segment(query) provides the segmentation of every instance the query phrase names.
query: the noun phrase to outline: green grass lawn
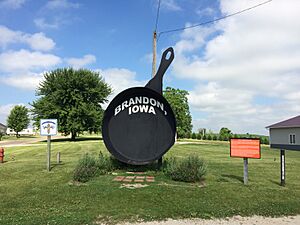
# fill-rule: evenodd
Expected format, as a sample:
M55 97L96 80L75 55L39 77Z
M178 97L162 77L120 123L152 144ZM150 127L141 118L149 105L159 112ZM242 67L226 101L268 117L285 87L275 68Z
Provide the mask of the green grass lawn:
M40 137L39 135L21 135L21 136L17 138L15 135L12 135L8 136L10 135L6 135L2 137L2 141L15 140L23 140L34 139ZM1 141L0 143L1 145Z
M186 144L176 145L167 153L166 157L174 156L183 157L193 153L203 157L208 165L208 172L205 178L204 186L171 181L160 172L148 171L147 174L155 175L155 183L151 183L150 186L133 190L120 188L121 183L113 181L114 175L107 175L98 177L83 185L75 185L71 183L73 170L79 158L86 152L97 155L100 150L108 154L102 141L95 139L85 139L77 142L53 142L52 149L52 155L53 167L50 173L46 171L46 144L32 147L16 147L6 148L6 163L0 165L0 224L93 224L98 221L107 221L113 223L125 220L129 221L140 220L159 220L167 218L184 218L199 217L203 218L222 217L237 215L247 216L254 215L275 216L300 214L300 152L286 151L286 187L280 187L280 168L279 151L262 147L262 159L249 159L249 185L243 186L243 159L229 158L229 144L224 142L201 142L204 144ZM56 154L60 150L63 162L59 165L55 164ZM126 171L117 171L120 175Z

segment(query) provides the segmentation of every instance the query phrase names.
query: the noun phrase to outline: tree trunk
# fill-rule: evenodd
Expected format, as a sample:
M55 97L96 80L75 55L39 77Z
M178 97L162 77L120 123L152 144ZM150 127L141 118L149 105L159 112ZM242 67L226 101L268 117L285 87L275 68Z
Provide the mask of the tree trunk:
M16 137L19 138L18 132L16 132Z
M76 132L75 131L73 132L72 130L71 135L71 140L74 141L75 141L76 136Z

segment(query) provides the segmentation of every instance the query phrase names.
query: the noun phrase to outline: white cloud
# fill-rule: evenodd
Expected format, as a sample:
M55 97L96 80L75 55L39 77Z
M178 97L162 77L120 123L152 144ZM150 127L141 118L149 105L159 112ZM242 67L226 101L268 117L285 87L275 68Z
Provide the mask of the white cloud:
M21 6L27 1L25 0L2 0L0 3L0 8L16 9L23 7Z
M81 58L67 58L66 61L68 64L76 69L81 68L89 64L95 63L96 61L96 57L94 55L88 54L89 55L85 55Z
M58 56L51 54L47 54L40 51L51 51L55 46L55 42L43 33L37 33L31 34L12 30L4 26L0 26L0 47L4 50L0 54L0 83L21 89L34 90L43 77L40 72L46 70L50 69L55 66L59 65L62 61ZM33 51L25 49L13 50L6 50L14 44L24 44L31 48Z
M45 54L37 51L31 52L27 50L22 49L18 51L8 51L1 54L0 55L0 71L11 73L14 72L27 71L31 70L46 69L57 65L61 63L61 59L57 56L50 54Z
M46 5L46 8L53 10L58 9L64 9L75 8L79 8L80 6L80 4L78 3L74 3L67 0L50 0L52 1L48 1Z
M251 106L251 100L253 96L253 93L243 90L235 89L234 90L227 88L222 87L216 83L211 82L206 85L202 85L198 86L196 90L190 92L189 99L190 104L196 108L198 108L205 112L222 113L239 113L243 110L243 114L252 114L254 109Z
M6 46L12 43L16 43L19 42L23 34L21 33L23 32L15 31L11 30L4 26L0 25L0 47L4 48L8 47Z
M198 28L186 30L181 34L180 39L175 46L176 55L173 70L176 77L182 79L189 79L197 83L194 87L189 98L193 111L208 114L202 118L194 118L198 126L212 128L217 130L226 124L236 132L264 132L264 127L270 123L299 114L300 110L299 104L300 96L299 92L300 78L300 47L299 43L300 29L300 19L298 10L300 2L296 0L289 0L285 1L275 1L238 16L232 17L214 24L207 28ZM243 9L262 1L230 0L220 0L221 10L224 15ZM264 102L257 105L256 98L275 98L275 103Z
M82 6L78 3L73 2L66 0L50 0L42 7L37 18L34 19L34 24L40 29L58 29L63 25L67 25L71 24L76 21L77 22L81 20L78 16L75 16L69 13L68 12L69 9L76 9ZM52 13L55 11L57 13Z
M198 9L196 10L196 14L202 17L205 16L211 16L216 12L215 9L211 8L212 7L208 7L203 9Z
M60 24L59 20L57 19L55 19L55 20L51 22L47 22L45 18L37 18L33 20L35 21L34 22L37 27L41 29L55 29L59 28Z
M178 11L182 10L180 6L179 6L175 0L163 0L162 2L161 0L161 5L162 9L165 9L171 11Z
M109 101L110 101L118 94L124 90L128 88L135 87L142 87L146 85L147 81L141 81L137 80L136 75L136 73L127 69L121 68L110 68L103 70L99 69L97 70L104 79L106 83L107 83L112 86L113 91L112 95L109 97ZM103 106L106 107L106 106L107 105Z
M25 42L27 42L33 50L39 50L48 51L53 49L55 45L55 42L51 39L46 37L44 33L36 33L32 35L27 35L23 38L25 38Z
M148 81L138 81L136 78L136 72L131 71L127 69L121 68L111 68L103 70L99 69L100 75L104 78L106 82L112 86L115 95L126 89L132 87L141 86L145 86L147 82Z
M177 55L181 56L185 53L190 53L188 54L194 53L200 50L200 48L204 46L206 43L206 38L214 32L215 32L215 29L211 27L199 27L201 28L191 29L187 29L183 31L180 35L181 39L176 43L175 48L174 46ZM186 27L190 26L193 24L187 23L186 22ZM199 56L194 55L194 59L197 60ZM181 61L185 59L182 57L177 61Z
M0 83L6 84L6 85L14 87L19 89L28 90L36 90L36 89L41 81L43 80L43 73L32 73L28 72L27 74L17 74L0 77Z
M195 130L200 127L204 127L209 128L215 131L219 131L221 127L228 127L238 133L242 133L251 131L255 133L266 133L265 126L270 123L270 124L278 119L278 114L272 114L273 107L279 108L279 105L260 105L253 102L255 91L249 91L242 89L233 89L230 87L224 87L214 82L210 82L207 84L198 86L189 94L188 99L192 110L196 116L198 112L207 114L207 116L203 118L194 117L193 122ZM258 127L258 123L263 124Z
M47 37L46 37L44 33L38 33L30 34L19 31L15 31L8 28L4 26L0 25L0 47L4 49L5 49L11 44L19 43L23 43L27 44L34 50L48 51L53 49L55 46L55 42L51 39Z

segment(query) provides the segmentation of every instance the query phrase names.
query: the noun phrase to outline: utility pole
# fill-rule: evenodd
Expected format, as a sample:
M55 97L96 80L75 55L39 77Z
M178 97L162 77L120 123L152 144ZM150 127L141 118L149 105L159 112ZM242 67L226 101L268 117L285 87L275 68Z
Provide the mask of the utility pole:
M156 59L157 45L156 47L157 43L157 36L156 29L153 33L153 54L152 69L152 79L156 74ZM157 169L160 169L162 165L163 160L162 157L158 159ZM161 95L163 94L161 93L160 93Z
M156 48L157 40L157 36L156 29L153 33L153 54L152 69L152 78L155 76L156 72L156 52L157 50L156 51L157 46Z

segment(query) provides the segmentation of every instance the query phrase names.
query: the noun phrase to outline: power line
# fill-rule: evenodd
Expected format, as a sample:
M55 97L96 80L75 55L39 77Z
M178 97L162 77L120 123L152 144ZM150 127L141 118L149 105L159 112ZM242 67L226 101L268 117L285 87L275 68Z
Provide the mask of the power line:
M154 29L155 33L157 31L159 16L160 6L161 0L159 0L158 3L157 13L156 17L155 30Z
M253 9L268 3L274 0L269 0L264 2L263 2L259 4L253 6L231 14L226 15L222 17L220 17L216 19L207 21L197 24L185 27L174 29L163 31L158 33L158 37L160 37L161 34L163 34L167 33L180 31L196 27L201 26L218 21L225 19L229 17L231 17L242 13Z

